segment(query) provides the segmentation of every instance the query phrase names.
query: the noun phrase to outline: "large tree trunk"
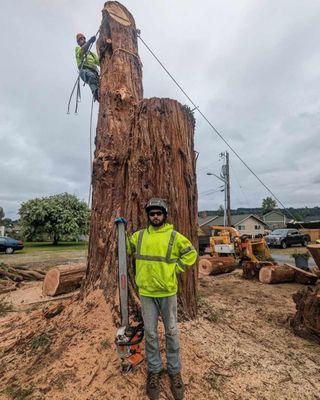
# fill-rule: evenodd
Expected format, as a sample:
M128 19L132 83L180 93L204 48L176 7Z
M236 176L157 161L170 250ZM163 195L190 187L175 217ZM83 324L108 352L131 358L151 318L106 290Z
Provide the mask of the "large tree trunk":
M169 221L173 223L176 229L189 238L197 247L197 198L194 144L194 118L188 109L174 100L153 98L143 100L142 77L142 67L138 54L136 29L133 17L119 2L107 2L103 11L104 18L100 36L97 44L101 61L100 103L92 181L93 187L92 211L87 274L83 292L99 285L104 289L106 299L112 307L118 323L119 309L117 275L117 259L115 218L121 216L128 220L127 229L130 233L146 226L147 221L143 207L150 197L160 197L167 200L169 207ZM197 272L194 268L186 274L181 275L179 297L180 310L185 317L196 317L196 294ZM129 295L131 311L136 311L138 301L134 284L134 275L131 268L130 274ZM112 39L112 45L108 44L107 39Z

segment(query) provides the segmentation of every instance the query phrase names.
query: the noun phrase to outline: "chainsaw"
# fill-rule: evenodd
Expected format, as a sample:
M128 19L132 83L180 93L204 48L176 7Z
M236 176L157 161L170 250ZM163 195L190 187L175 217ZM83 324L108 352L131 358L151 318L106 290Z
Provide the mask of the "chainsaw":
M118 250L119 272L119 290L120 304L121 326L117 331L115 342L118 355L121 361L121 369L122 373L127 374L143 361L141 345L144 335L144 327L143 322L140 322L136 325L129 325L128 304L128 283L127 260L126 242L125 233L125 226L126 220L123 218L116 218L115 223L117 224L118 236Z

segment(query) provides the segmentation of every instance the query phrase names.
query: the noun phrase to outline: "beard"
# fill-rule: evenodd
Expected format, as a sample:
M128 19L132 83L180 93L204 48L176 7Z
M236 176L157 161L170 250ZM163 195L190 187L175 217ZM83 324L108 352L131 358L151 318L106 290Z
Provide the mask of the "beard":
M153 227L158 227L162 226L165 222L166 221L157 219L151 220L149 217L149 221L150 225L155 226Z

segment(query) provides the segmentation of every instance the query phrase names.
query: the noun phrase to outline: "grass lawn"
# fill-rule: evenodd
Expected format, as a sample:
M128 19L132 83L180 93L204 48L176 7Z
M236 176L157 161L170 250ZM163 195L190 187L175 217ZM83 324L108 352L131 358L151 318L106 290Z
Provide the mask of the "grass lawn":
M70 251L85 250L87 247L89 245L85 242L61 242L57 244L59 245L54 245L50 242L25 242L24 245L24 249L20 251L18 251L14 254L28 254L41 251L50 251L57 252Z

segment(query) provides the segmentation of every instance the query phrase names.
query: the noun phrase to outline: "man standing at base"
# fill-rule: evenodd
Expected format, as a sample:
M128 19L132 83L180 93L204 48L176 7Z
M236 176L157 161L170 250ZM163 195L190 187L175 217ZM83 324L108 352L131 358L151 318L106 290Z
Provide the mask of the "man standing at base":
M98 57L94 52L88 51L91 44L95 42L96 38L95 36L91 37L87 42L85 37L82 33L78 33L76 36L78 46L76 46L75 51L77 65L79 69L81 79L90 86L92 93L94 101L99 101L99 70L98 72L99 61Z
M149 399L155 400L159 398L160 390L160 381L162 369L162 364L160 355L158 335L158 319L161 315L165 328L167 368L170 379L172 393L176 400L182 400L184 396L184 386L181 376L181 365L179 351L179 336L177 324L177 297L178 285L177 274L184 272L194 264L197 258L197 252L186 237L173 229L173 225L166 222L168 211L167 205L161 198L151 198L145 207L148 217L149 227L136 232L130 237L130 252L135 256L136 270L135 280L138 287L142 306L142 313L145 331L145 343L148 371L146 389Z

